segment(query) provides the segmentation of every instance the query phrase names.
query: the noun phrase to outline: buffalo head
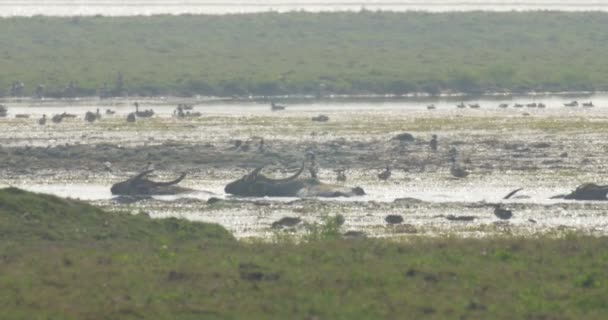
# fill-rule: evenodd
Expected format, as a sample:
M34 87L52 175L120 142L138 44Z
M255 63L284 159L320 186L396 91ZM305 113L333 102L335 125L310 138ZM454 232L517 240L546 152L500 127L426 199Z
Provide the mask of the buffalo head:
M260 173L263 167L258 168L240 178L226 185L225 192L231 194L241 196L267 196L276 194L281 192L280 188L284 188L291 185L295 182L297 184L297 179L303 171L305 167L305 163L303 163L300 169L293 175L287 178L281 179L274 179L266 177Z
M111 188L112 195L128 195L132 196L143 195L168 195L181 193L191 191L188 189L179 187L174 185L183 180L186 174L182 173L177 179L166 182L158 182L152 181L146 178L153 170L146 170L125 181L114 184Z
M315 178L299 178L305 167L305 163L303 163L300 169L296 173L289 177L282 179L272 179L265 176L260 173L263 168L258 168L240 178L226 185L225 192L234 195L246 197L262 197L266 196L279 197L347 197L366 194L361 188L345 188L345 187L322 183Z

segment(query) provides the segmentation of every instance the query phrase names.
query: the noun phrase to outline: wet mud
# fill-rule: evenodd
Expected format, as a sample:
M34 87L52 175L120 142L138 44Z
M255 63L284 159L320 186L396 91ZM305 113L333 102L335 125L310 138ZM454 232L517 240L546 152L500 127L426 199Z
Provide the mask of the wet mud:
M0 185L11 185L88 200L111 209L144 212L156 217L176 216L188 219L221 223L240 237L271 237L277 233L302 234L329 215L342 214L346 219L342 231L362 231L370 236L387 237L452 234L466 236L482 236L491 234L524 235L578 231L596 234L607 234L608 224L604 202L579 202L549 199L552 195L566 193L585 181L604 184L608 165L608 105L606 97L598 96L593 108L567 108L562 105L572 99L548 98L547 109L499 107L500 101L480 101L481 109L458 109L453 101L436 101L432 110L426 107L428 102L406 101L374 102L319 102L288 105L286 110L273 112L267 103L196 103L194 109L202 116L178 117L172 115L178 101L152 100L141 103L156 111L155 116L128 123L125 116L132 111L131 100L64 102L11 101L1 103L9 108L8 116L0 119ZM363 187L368 195L355 199L237 199L224 194L223 185L257 167L265 166L264 173L276 177L286 176L298 169L307 154L314 154L321 181ZM184 171L189 175L180 185L202 191L180 197L158 197L127 203L113 199L109 191L111 185L152 164L158 179L169 179ZM63 111L74 113L76 117L57 123L37 124L43 113L49 117ZM491 203L504 202L513 212L513 218L503 220L494 215ZM270 228L274 222L286 216L302 218L301 224L283 229ZM451 168L452 158L470 174L464 178L454 178ZM92 123L84 121L84 112L101 110L102 118ZM403 223L389 224L383 219L390 214L403 216ZM391 178L383 182L377 176L388 165L392 170ZM502 200L503 196L517 188L524 188L514 199ZM346 182L336 182L337 170L345 169ZM438 136L437 150L432 149L430 142L433 133ZM325 122L311 121L322 114L330 118ZM29 114L30 118L16 118L15 114ZM403 138L402 133L410 133L414 139ZM211 198L221 199L213 204L206 202ZM105 109L111 109L116 113L105 115Z

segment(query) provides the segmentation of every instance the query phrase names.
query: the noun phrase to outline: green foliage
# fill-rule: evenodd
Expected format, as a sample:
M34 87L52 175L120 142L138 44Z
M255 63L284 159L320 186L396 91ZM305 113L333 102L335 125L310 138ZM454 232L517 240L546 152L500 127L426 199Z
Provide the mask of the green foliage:
M44 95L51 96L140 94L145 95L173 94L186 96L195 94L230 96L256 95L354 93L401 94L422 91L434 94L447 90L475 93L500 90L518 91L608 90L608 56L608 13L523 12L397 13L363 11L359 13L266 13L242 15L208 16L98 17L62 18L58 17L0 18L0 94L7 94L13 81L24 81L26 94L33 95L38 84L45 84Z
M21 239L25 241L40 239L56 241L80 240L144 239L163 243L198 239L208 241L233 241L234 239L227 231L218 225L212 224L194 223L174 218L153 220L145 214L132 215L128 213L105 212L100 209L80 201L63 199L48 195L33 193L14 188L0 189L0 239Z
M344 221L344 217L341 215L334 216L327 216L321 223L317 223L311 224L307 226L308 232L304 239L306 241L311 242L333 240L339 239L343 236L340 231L340 228Z

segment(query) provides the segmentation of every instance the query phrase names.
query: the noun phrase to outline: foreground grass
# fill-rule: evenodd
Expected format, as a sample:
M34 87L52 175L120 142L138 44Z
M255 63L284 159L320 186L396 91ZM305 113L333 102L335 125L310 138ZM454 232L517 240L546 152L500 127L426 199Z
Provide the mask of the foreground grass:
M608 261L605 238L571 236L559 239L414 239L406 244L377 240L343 240L327 236L300 245L284 241L277 243L240 243L225 235L219 236L214 226L167 220L151 221L144 217L115 214L118 219L138 219L138 224L123 228L117 219L107 225L100 224L109 214L87 206L51 197L43 197L11 189L0 191L0 223L3 232L21 224L31 229L29 233L11 233L0 241L0 304L6 319L269 319L437 318L548 319L604 319L608 313L605 297L608 293L606 268ZM36 236L44 229L63 229L63 219L68 219L63 236L52 239ZM107 228L116 231L112 237L87 237ZM38 218L38 223L29 222L21 214L26 207ZM90 232L67 232L77 225ZM180 232L161 226L181 224ZM80 214L91 217L74 224ZM37 205L50 201L49 210Z
M13 80L26 83L24 94L33 95L38 84L45 85L44 94L50 96L89 95L99 93L114 95L126 94L155 95L169 94L188 95L196 94L229 96L293 94L362 93L386 93L399 94L424 91L433 94L447 90L472 93L505 90L516 92L543 91L608 90L608 58L605 53L608 47L608 13L515 12L499 13L384 13L363 11L359 13L270 13L216 16L95 17L62 18L46 17L0 19L0 92L6 93Z

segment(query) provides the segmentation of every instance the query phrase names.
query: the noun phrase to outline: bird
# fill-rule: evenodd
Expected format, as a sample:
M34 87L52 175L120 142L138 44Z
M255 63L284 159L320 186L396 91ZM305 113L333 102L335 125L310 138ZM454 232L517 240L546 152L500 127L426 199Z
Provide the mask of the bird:
M114 111L110 109L106 109L105 113L108 115L112 115L115 114L115 111Z
M500 105L499 103L499 108L507 108L508 107L508 103L501 103Z
M465 106L464 102L462 102L456 106L458 107L456 108L462 108L460 109L465 108L466 108L466 104Z
M506 220L510 219L513 215L512 211L507 209L503 208L501 204L495 204L494 207L494 215L500 219L502 220Z
M452 164L450 170L451 175L457 178L464 178L468 176L469 174L469 172L463 168L462 168L457 164L456 159L455 157L451 157L451 160Z
M437 135L433 133L432 138L429 144L432 151L436 151L438 146Z
M436 109L435 105L433 104L429 104L431 105L427 105L427 109L429 110L433 110Z
M276 104L273 102L271 102L271 111L275 111L284 110L287 108L285 106Z
M129 113L126 119L126 120L128 120L126 121L131 123L136 121L136 118L134 113Z
M340 182L345 182L347 178L346 177L345 173L345 169L339 169L335 172L337 172L337 175L336 180Z
M308 169L311 176L311 178L317 179L315 178L319 177L317 176L318 172L318 168L315 161L316 157L314 153L312 152L307 152L306 155L307 160L310 161L310 165Z
M495 216L502 220L506 220L510 219L513 215L512 211L504 208L503 209L502 204L498 203L500 204L490 204L490 206L494 207L494 212L493 212ZM519 188L514 190L509 193L504 197L503 196L503 200L507 200L520 191L524 189L523 188Z
M45 125L46 123L46 114L43 114L42 119L41 117L38 121L39 125Z
M379 179L385 181L389 179L391 175L391 170L390 166L387 165L384 171L382 172L377 175Z
M85 120L86 121L90 123L94 122L97 118L94 112L87 111L84 118Z
M392 215L387 215L384 219L386 223L391 224L399 224L403 222L404 220L402 216L401 215L391 214Z
M300 218L296 217L284 217L279 220L274 222L273 222L271 226L273 229L287 227L292 227L298 224L302 221Z
M54 123L61 123L66 115L66 113L65 112L61 114L57 114L52 117L51 120Z
M585 107L594 107L594 106L593 102L589 101L591 102L583 103L582 102L582 106Z

